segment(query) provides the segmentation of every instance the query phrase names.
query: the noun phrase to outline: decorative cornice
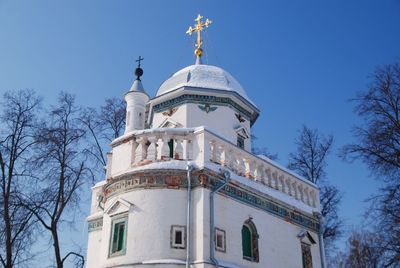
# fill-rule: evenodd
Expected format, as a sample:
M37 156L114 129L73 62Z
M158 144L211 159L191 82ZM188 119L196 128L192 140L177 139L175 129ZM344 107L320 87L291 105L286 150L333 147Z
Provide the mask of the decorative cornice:
M220 190L218 193L255 208L260 209L270 214L278 217L288 222L295 224L318 233L320 227L319 220L302 212L292 208L285 204L266 195L255 191L249 188L231 182ZM182 170L152 170L142 171L138 173L128 175L124 175L111 181L104 186L105 195L107 199L116 195L126 192L143 189L158 189L162 188L169 189L183 189L187 188L187 184L186 171ZM210 189L222 185L223 181L221 175L207 169L193 171L192 188L202 187Z
M227 106L232 108L245 117L245 118L253 123L256 119L258 117L258 113L252 113L247 110L243 108L237 103L231 99L227 97L220 97L208 95L187 94L183 94L183 95L164 101L154 105L153 108L154 112L161 112L165 111L182 104L189 103L194 103L214 105Z

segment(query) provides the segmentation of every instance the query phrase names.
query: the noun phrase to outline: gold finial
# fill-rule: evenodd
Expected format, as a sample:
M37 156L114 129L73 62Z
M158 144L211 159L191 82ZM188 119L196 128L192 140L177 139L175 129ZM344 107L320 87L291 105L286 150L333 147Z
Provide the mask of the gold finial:
M207 18L205 22L202 21L203 18L204 17L199 14L195 20L196 24L195 23L194 27L190 26L186 33L190 35L192 35L193 32L197 32L197 40L195 46L196 46L195 53L195 54L197 57L201 57L203 52L203 51L201 48L202 43L201 36L201 30L202 32L205 26L206 28L213 22Z

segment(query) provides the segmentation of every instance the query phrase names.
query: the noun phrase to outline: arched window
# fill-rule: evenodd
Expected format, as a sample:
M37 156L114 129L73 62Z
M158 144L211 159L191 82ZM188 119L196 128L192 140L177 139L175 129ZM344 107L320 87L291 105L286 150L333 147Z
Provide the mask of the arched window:
M259 237L257 231L256 227L251 218L247 220L243 223L242 230L242 246L243 258L250 261L257 262L259 261L258 240Z

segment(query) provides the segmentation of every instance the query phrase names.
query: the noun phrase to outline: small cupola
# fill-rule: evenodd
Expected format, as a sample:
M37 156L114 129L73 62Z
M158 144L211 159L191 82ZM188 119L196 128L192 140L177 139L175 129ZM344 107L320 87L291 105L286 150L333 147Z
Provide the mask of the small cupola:
M144 59L139 56L139 59L135 61L138 62L138 66L135 70L135 74L136 78L133 83L129 91L125 95L125 100L127 104L126 111L126 121L125 134L130 132L134 130L139 130L144 129L145 125L145 113L146 105L149 100L149 97L145 91L141 81L141 77L144 73L141 67L141 61Z

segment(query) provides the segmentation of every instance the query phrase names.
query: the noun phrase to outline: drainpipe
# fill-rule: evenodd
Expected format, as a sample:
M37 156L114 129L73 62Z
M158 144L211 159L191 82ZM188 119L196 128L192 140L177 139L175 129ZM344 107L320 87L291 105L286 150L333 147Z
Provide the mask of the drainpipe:
M191 241L191 230L190 226L191 212L191 173L194 168L191 164L188 164L187 167L187 216L186 220L187 232L187 241L186 260L186 268L190 268L190 261Z
M219 264L215 256L215 241L214 214L214 194L221 190L224 186L228 184L230 177L230 172L225 170L221 170L221 172L223 172L224 179L225 179L223 184L216 188L211 190L210 195L210 246L210 256L211 262L213 262L216 268Z
M318 213L318 217L320 221L320 225L318 237L319 239L319 246L320 252L321 264L321 268L325 268L326 267L325 262L325 253L323 237L324 227L323 228L324 220L324 219L320 213Z

